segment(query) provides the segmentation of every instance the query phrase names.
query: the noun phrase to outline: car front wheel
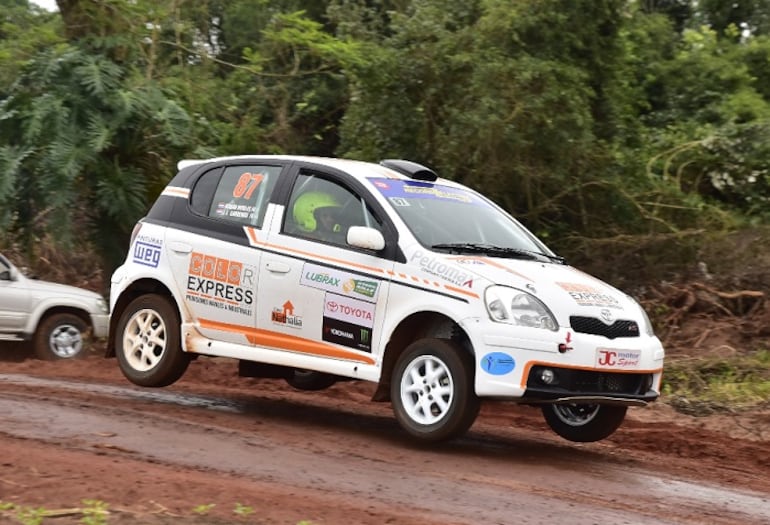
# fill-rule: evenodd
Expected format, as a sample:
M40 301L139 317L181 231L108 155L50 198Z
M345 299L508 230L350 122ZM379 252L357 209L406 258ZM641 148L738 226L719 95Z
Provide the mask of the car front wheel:
M397 360L391 382L391 398L396 419L410 435L424 442L435 442L447 440L461 435L470 428L479 412L480 402L473 389L473 364L471 356L461 347L451 341L439 339L422 339L411 344Z
M117 328L115 345L116 353L120 368L125 377L137 385L155 387L167 386L173 383L183 375L189 364L190 356L182 350L180 342L180 324L176 310L166 297L155 294L147 294L139 297L131 302L121 315Z
M575 404L557 404L543 405L542 410L545 420L551 429L560 436L570 441L577 442L592 442L601 440L609 436L619 428L625 417L628 408L623 406L573 403Z
M88 329L87 325L79 316L68 313L58 313L46 317L40 324L35 334L33 344L35 355L41 360L54 360L69 359L81 357L85 354L86 333Z

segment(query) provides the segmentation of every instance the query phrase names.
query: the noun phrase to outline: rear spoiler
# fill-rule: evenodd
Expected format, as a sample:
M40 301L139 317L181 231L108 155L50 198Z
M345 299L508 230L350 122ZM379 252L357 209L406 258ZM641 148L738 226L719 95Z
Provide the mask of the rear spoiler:
M188 167L204 163L209 161L211 159L186 159L178 161L177 166L177 170L180 171Z

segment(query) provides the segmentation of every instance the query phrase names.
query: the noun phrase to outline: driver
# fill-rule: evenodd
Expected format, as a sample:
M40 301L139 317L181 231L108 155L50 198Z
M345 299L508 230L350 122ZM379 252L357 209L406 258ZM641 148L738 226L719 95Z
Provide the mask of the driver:
M292 210L294 221L302 232L321 240L339 243L345 243L345 233L339 222L340 205L332 195L318 191L313 191L301 195L295 202Z

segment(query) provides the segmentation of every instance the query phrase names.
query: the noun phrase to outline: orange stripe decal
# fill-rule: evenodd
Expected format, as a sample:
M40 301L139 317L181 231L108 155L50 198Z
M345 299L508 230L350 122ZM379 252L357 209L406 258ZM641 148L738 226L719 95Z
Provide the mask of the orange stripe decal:
M369 364L375 364L375 360L368 356L361 355L352 351L338 348L329 344L295 336L264 330L206 319L200 319L199 323L202 328L212 329L243 334L252 344L318 356L354 361Z
M314 252L309 252L292 248L285 246L264 242L260 242L257 238L253 228L244 226L244 230L249 238L251 246L259 246L297 254L317 260L322 260L354 267L366 270L373 272L385 274L387 272L382 268L359 264L347 260L324 256Z
M473 292L468 291L463 289L448 285L444 285L446 289L452 291L452 292L461 294L477 299L479 298L479 295Z
M350 261L324 256L317 253L313 253L291 248L285 246L259 241L254 227L244 226L244 230L249 240L251 246L257 247L274 249L279 251L289 252L311 258L320 261L325 261L378 273L385 275L397 276L407 281L411 279L413 282L428 285L432 285L440 289L442 284L415 276L402 273L396 273L391 270L354 263ZM444 288L452 292L461 294L476 299L480 298L478 294L463 289L448 285L444 285Z

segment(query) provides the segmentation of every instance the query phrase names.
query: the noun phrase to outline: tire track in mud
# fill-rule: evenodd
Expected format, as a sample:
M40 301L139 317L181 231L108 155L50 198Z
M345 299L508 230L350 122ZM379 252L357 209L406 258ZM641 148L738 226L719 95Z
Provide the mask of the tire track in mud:
M107 384L45 379L27 375L0 374L0 406L3 434L116 457L126 457L205 472L221 472L295 491L315 491L332 501L340 499L397 510L399 516L415 516L415 522L474 523L541 523L568 520L575 525L603 522L643 524L770 523L770 506L767 495L656 475L597 450L539 440L492 438L482 432L471 432L467 437L439 447L416 447L407 441L383 409L355 413L326 405L327 399L307 397L300 401L272 394L214 396L203 393L145 389Z

